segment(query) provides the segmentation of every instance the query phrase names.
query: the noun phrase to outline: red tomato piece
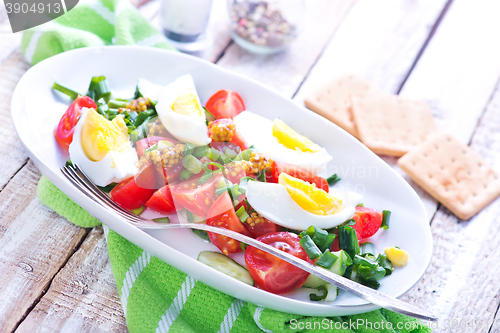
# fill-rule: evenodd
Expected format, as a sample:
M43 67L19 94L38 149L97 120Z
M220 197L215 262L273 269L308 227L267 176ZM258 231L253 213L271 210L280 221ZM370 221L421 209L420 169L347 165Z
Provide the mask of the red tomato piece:
M279 232L281 229L281 227L272 222L267 219L264 218L264 222L258 223L252 225L248 223L243 223L244 226L253 238L257 238L266 234Z
M172 139L158 136L152 136L140 140L136 142L137 153L139 157L141 157L145 155L144 151L148 148L158 143L159 141L164 140L169 141L175 144L179 143L178 142Z
M208 110L216 119L225 118L231 118L231 119L246 109L242 98L237 92L229 90L220 90L210 97L205 106Z
M154 192L151 198L146 202L145 206L159 213L168 214L176 212L176 208L173 199L169 185L166 185Z
M364 207L356 207L355 214L353 218L356 223L352 226L356 231L357 236L360 243L364 242L366 238L373 236L380 228L382 221L383 216L382 212L370 208Z
M255 285L262 289L273 293L280 294L292 291L293 289L301 287L309 275L309 273L285 261L251 246L245 250L245 261L249 272L255 281ZM297 257L310 263L312 262L299 242L299 237L295 234L287 232L278 232L276 233L267 234L257 238L257 240L270 245L274 247Z
M236 130L231 141L233 143L239 146L242 151L248 149L250 146L251 145L247 143L237 130Z
M136 209L141 207L148 201L155 191L152 189L146 189L138 186L135 181L134 177L131 177L121 182L115 187L111 190L110 194L112 199L117 203L124 208L129 210Z
M312 184L316 184L317 188L323 189L327 194L329 191L329 186L327 180L324 178L317 176L305 169L294 165L278 162L275 161L275 167L274 178L277 182L278 178L281 173L286 173L293 177L306 181Z
M59 123L54 133L55 138L61 147L63 147L66 151L72 141L75 127L78 121L81 116L81 109L84 107L96 109L97 107L94 101L90 97L86 96L78 96L72 103L68 108L61 118Z
M339 230L335 229L334 233L336 237L335 237L331 247L331 252L336 252L340 250L339 244L338 231Z
M236 215L231 199L228 192L224 192L215 202L208 213L207 225L222 227L245 235L249 235L247 231ZM230 253L242 252L240 242L228 237L214 233L207 232L211 242L220 249L223 254L227 255Z
M212 205L217 198L215 192L217 183L222 176L221 173L216 173L206 182L200 185L198 181L200 177L190 179L184 182L170 186L171 191L176 207L182 207L196 215L206 218Z
M167 184L164 177L163 170L148 161L148 162L141 165L138 172L135 176L135 181L138 186L143 188L150 189L159 189Z

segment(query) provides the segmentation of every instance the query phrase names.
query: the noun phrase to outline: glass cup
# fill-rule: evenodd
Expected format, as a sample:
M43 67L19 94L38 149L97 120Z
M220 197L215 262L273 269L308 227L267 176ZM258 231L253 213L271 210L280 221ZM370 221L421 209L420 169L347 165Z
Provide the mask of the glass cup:
M207 26L209 20L212 4L212 0L161 0L161 16L164 33L174 47L182 51L196 51L203 48L205 40L204 32Z
M305 12L305 5L304 0L268 0L264 1L260 0L228 0L228 7L231 24L230 26L232 38L237 44L251 52L262 54L270 54L280 52L290 44L297 37L300 25Z

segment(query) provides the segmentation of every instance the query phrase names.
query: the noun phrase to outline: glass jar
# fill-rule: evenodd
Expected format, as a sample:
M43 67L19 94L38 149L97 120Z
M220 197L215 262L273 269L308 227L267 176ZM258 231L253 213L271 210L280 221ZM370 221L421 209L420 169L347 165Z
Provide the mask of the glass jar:
M297 37L300 24L305 13L305 7L304 0L228 0L228 8L231 26L230 26L232 38L237 44L251 52L263 54L271 54L281 51Z

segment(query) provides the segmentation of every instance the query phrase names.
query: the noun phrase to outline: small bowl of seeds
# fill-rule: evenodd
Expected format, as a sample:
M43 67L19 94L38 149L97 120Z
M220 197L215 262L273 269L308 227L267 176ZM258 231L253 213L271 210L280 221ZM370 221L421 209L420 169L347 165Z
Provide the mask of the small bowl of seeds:
M304 16L305 5L303 0L269 0L265 1L259 0L228 0L228 6L231 25L231 34L233 39L237 44L251 52L262 54L270 54L280 52L296 39L300 22Z

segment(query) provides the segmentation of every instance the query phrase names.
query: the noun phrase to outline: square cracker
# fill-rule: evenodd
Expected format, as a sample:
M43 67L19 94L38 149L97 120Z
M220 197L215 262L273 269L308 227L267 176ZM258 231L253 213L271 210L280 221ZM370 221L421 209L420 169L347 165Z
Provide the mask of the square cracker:
M450 134L434 134L426 142L420 145L398 160L398 164L413 180L458 217L463 220L469 219L500 195L500 175L469 147L461 143Z
M352 110L358 131L360 140L369 148L376 153L394 156L402 156L412 148L425 141L428 135L436 131L431 111L429 107L425 102L406 99L394 95L382 94L370 94L363 97L356 96L352 96Z
M382 90L364 79L351 75L345 75L325 85L304 100L306 107L333 122L354 136L358 138L358 132L352 116L351 107L351 95L364 96L372 92L384 94Z

